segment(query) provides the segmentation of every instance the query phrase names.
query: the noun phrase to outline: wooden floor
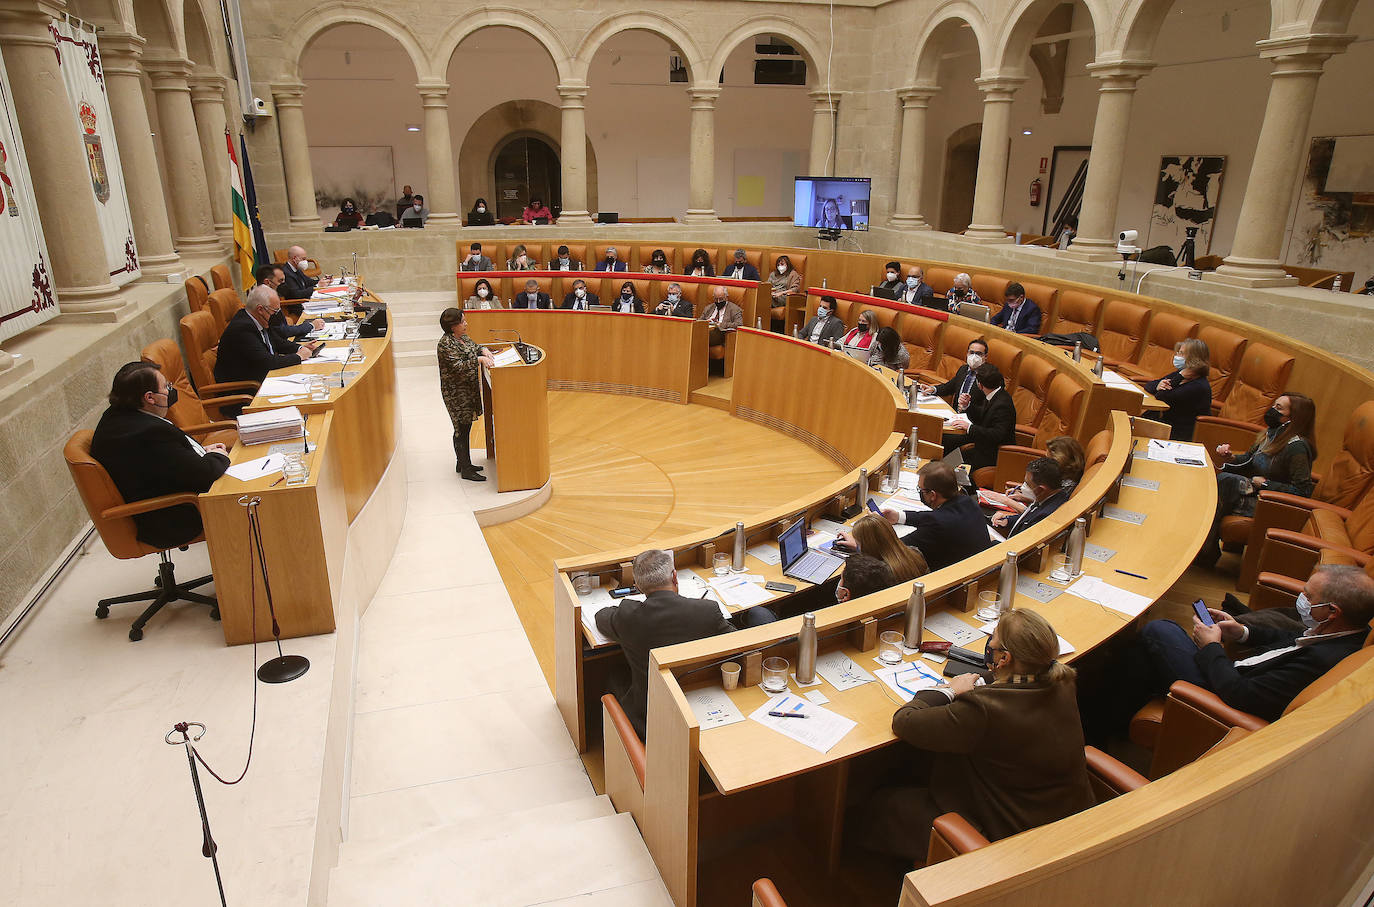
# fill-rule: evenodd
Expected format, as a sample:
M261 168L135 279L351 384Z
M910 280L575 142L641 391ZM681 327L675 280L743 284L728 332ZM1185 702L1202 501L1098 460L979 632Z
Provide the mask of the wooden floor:
M801 442L710 407L674 404L624 396L556 391L549 394L551 498L541 509L523 518L482 530L551 689L553 684L553 561L622 546L645 546L751 514L799 496L842 475L836 463Z

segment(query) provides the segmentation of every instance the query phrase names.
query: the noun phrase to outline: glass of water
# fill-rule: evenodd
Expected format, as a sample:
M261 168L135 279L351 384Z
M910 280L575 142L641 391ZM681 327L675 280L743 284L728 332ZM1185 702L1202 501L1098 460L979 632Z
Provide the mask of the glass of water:
M726 576L730 571L732 557L730 553L724 552L715 552L712 561L713 571L716 576Z
M878 659L886 664L893 665L900 663L903 659L904 653L904 637L901 632L893 631L883 631L879 637L879 648Z
M763 673L762 686L765 691L771 693L780 693L786 691L789 667L789 663L787 659L780 657L770 657L763 660Z
M308 466L303 455L296 453L286 455L283 467L283 474L288 485L300 485L305 483L309 476Z
M975 615L978 619L986 622L998 620L1001 615L1001 597L999 593L994 591L984 591L979 594L980 607Z
M1068 555L1053 555L1053 568L1048 577L1051 581L1058 583L1069 583L1074 577L1069 565L1070 559Z
M325 375L311 374L308 379L308 385L310 400L318 402L324 402L329 400L330 394L330 390Z

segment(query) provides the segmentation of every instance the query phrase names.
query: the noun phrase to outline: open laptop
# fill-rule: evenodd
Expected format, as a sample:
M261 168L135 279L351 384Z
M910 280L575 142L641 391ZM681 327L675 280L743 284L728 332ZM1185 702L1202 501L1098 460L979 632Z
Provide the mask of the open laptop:
M890 289L875 285L871 285L871 294L873 297L886 299L894 301L898 300L898 291L894 289Z
M779 535L779 547L784 575L813 584L820 584L830 577L844 562L838 556L809 548L806 536L806 520L804 515Z
M984 323L988 323L990 319L990 308L980 303L968 302L960 302L958 308L958 314Z

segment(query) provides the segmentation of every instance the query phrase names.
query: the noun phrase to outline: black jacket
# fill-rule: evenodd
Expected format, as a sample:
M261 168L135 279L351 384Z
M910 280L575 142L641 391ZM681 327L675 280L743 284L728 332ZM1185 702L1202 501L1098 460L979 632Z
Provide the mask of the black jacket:
M1192 441L1196 420L1200 416L1211 414L1212 392L1210 382L1201 376L1185 382L1177 370L1165 377L1172 381L1172 389L1165 391L1158 390L1159 379L1144 383L1142 387L1169 407L1159 418L1171 427L1170 440Z
M1015 443L1016 410L1010 393L1003 389L996 392L990 400L974 401L967 410L970 426L967 432L968 440L973 442L973 450L964 453L964 460L973 470L996 465L999 447Z
M311 333L313 329L313 319L309 320L303 319L294 325L288 323L282 311L278 311L269 321L269 328L282 337L289 340Z
M525 309L529 308L546 309L554 309L553 303L550 295L543 292L538 293L535 305L531 306L529 303L526 292L522 291L514 295L509 308L516 309Z
M643 301L637 297L632 297L630 301L631 309L632 313L644 314L646 310ZM623 297L618 295L611 299L609 304L614 312L623 312L622 307Z
M186 434L166 420L140 410L124 410L111 407L103 413L95 430L91 449L93 457L104 467L127 503L174 493L204 493L230 465L229 458L219 453L199 454ZM134 516L137 538L144 543L166 549L182 545L197 537L203 529L199 512L194 505L187 504Z
M262 330L246 309L240 309L230 320L219 340L215 370L216 382L248 381L261 382L271 370L299 365L302 359L296 353L300 346L270 329L266 332L271 348L264 343ZM231 414L226 407L226 415L237 415L237 410Z
M743 272L741 277L735 278L731 276L735 268L735 264L733 259L720 271L720 276L729 279L737 279L749 281L759 281L760 277L758 269L753 265L746 261L743 265Z
M562 302L561 309L573 309L579 301L573 291L566 294ZM591 306L595 306L600 305L599 295L588 290L583 301L585 308L590 309Z
M975 497L961 494L931 511L906 511L904 517L905 524L916 528L902 540L907 544L920 550L925 557L931 570L938 570L984 550L993 545L987 523Z
M621 698L621 705L642 739L646 737L647 683L650 650L732 631L736 628L725 619L714 601L687 598L670 591L657 591L647 595L644 602L627 600L616 606L604 608L595 615L596 624L602 633L621 645L630 669L630 685Z
M319 279L309 277L298 271L287 263L281 265L285 279L278 289L278 294L281 299L303 300L311 297L316 287Z
M1219 643L1209 644L1196 653L1195 662L1207 680L1207 686L1229 706L1255 715L1270 722L1278 720L1284 710L1300 692L1343 659L1361 648L1367 635L1365 631L1303 646L1252 666L1237 667ZM1260 625L1249 625L1250 636L1245 644L1259 652L1292 646L1299 635L1278 628Z
M1069 499L1070 489L1061 488L1043 501L1030 505L1013 519L1004 535L1009 536L1029 528L1050 515L1061 505Z
M970 369L965 362L949 380L935 386L934 395L949 398L952 404L957 407L957 398L964 385ZM970 407L985 402L985 397L981 388L974 380L970 385Z
M675 306L666 299L658 304L654 310L654 314L676 317L695 318L695 308L692 302L685 297L681 297Z

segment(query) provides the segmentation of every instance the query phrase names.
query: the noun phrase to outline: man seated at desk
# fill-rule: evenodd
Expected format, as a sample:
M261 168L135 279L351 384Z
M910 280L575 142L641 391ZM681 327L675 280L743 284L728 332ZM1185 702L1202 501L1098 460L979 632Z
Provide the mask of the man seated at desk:
M556 251L556 257L549 262L548 270L555 271L579 271L583 270L582 261L570 258L570 251L568 245L560 245Z
M552 300L550 295L540 291L538 282L533 278L526 281L524 292L518 294L512 299L511 308L520 309L546 309L550 310L554 308Z
M686 318L693 318L695 313L693 303L683 297L681 284L674 282L668 284L666 298L656 306L653 313L659 315Z
M943 568L980 552L993 544L984 517L975 497L961 494L953 467L941 461L930 461L918 471L917 483L919 500L928 507L928 511L900 511L889 508L882 508L882 514L890 523L916 527L903 541L921 551L932 571Z
M289 247L286 261L282 267L284 278L278 289L280 297L287 300L306 300L312 296L320 280L306 275L304 271L310 264L306 251L300 245Z
M1034 301L1026 298L1024 287L1020 283L1012 282L1006 287L1003 308L990 319L990 323L1013 332L1030 335L1039 335L1041 331L1042 311Z
M712 303L705 308L698 320L707 321L710 325L708 346L722 346L725 342L725 335L739 328L743 322L743 313L741 308L729 300L728 288L717 286L712 288Z
M140 360L123 365L115 375L108 398L109 406L98 422L91 445L92 456L106 469L127 504L177 492L203 493L226 471L231 461L223 444L201 445L166 419L168 409L176 403L177 389L170 386L156 364ZM163 549L182 546L202 533L202 523L198 509L190 503L133 516L138 541Z
M1032 461L1027 465L1023 484L1020 489L1022 496L1031 498L1032 502L1020 513L1000 511L992 517L992 525L1005 536L1010 536L1031 527L1048 516L1069 499L1070 490L1063 487L1060 468L1057 461L1047 456Z
M989 348L987 341L980 337L969 342L966 351L966 360L949 380L938 385L920 385L919 389L921 393L951 399L958 413L966 412L974 403L986 402L983 393L976 383L974 373L987 359Z
M469 253L460 263L459 270L464 272L483 271L490 271L494 270L492 260L483 254L481 242L471 242Z
M579 278L573 281L572 291L565 295L561 308L573 310L588 311L590 307L600 305L600 301L598 295L589 291L585 281Z
M605 253L605 258L595 264L595 271L612 272L627 272L627 266L625 262L618 259L618 252L615 246L608 246Z
M821 345L840 340L844 336L845 326L842 320L834 314L835 298L830 296L823 296L820 300L816 315L807 322L801 334L802 339Z
M219 341L215 371L216 382L252 381L261 383L270 371L297 365L311 357L320 345L313 343L298 344L280 335L270 328L271 320L280 313L281 302L275 290L265 285L258 285L249 292L246 305L231 318ZM242 406L223 408L225 416L237 416Z
M725 268L721 275L726 278L750 281L758 281L760 276L757 268L748 262L746 252L742 249L737 249L733 254L732 264Z
M997 366L985 361L974 372L975 382L984 399L981 404L973 399L965 412L951 418L945 425L952 430L943 434L942 441L946 455L971 443L971 448L963 452L963 461L973 470L996 465L1000 446L1015 444L1016 411L1010 393L1006 392L1004 378Z
M911 305L929 308L938 308L933 288L925 283L923 268L919 266L912 266L908 271L908 275L904 285L898 289L897 301Z
M314 330L322 330L325 326L323 319L317 318L310 321L303 320L294 325L288 323L285 314L286 307L284 303L282 308L274 315L269 325L271 329L286 339L290 340L307 335ZM267 286L280 294L279 289L285 279L283 266L278 263L257 268L256 277L257 285Z
M889 588L897 583L894 573L887 563L876 557L856 553L847 557L841 570L840 579L835 591L836 601L840 603L859 598Z

